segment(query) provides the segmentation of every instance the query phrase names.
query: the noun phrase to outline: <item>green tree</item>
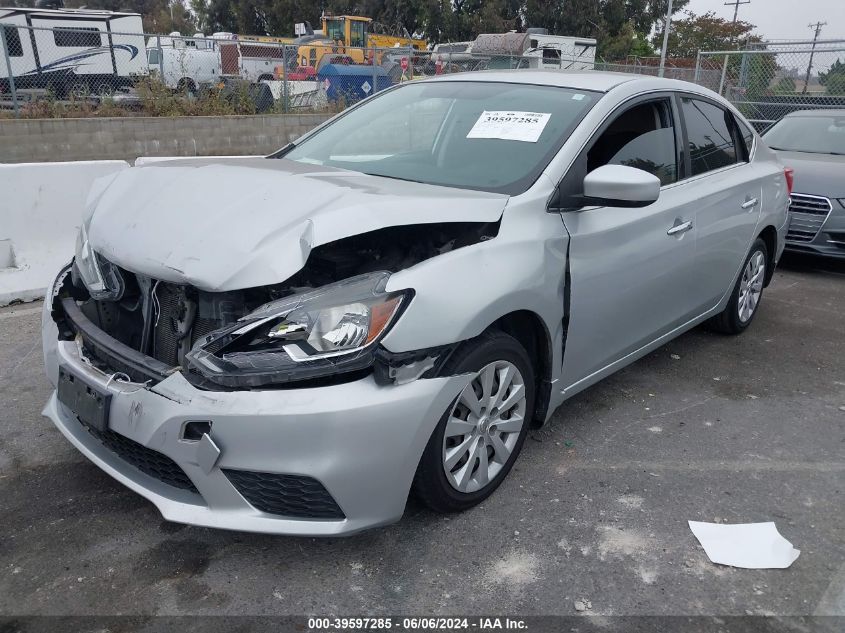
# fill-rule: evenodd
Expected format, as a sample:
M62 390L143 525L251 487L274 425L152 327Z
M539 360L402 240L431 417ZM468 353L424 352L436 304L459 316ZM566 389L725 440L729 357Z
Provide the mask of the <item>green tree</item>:
M759 37L752 34L755 25L740 20L735 23L717 16L712 12L708 12L703 15L696 15L687 11L687 18L672 21L668 47L668 52L670 56L678 58L695 58L699 50L719 51L724 50L734 50L747 43L760 41ZM661 29L654 37L652 41L658 47L662 45L663 34Z
M651 57L656 55L656 51L647 40L639 36L635 31L633 23L628 22L614 35L607 34L599 37L599 54L602 59L614 61L622 61L629 57Z
M819 80L821 85L825 86L827 93L833 95L845 95L845 64L840 60L836 60L826 72L819 72Z
M167 0L65 0L64 4L66 8L84 8L100 10L132 12L141 14L144 31L148 33L168 33L174 31L193 34L196 29L196 20L191 12L182 0L172 0L172 19L171 15L171 2ZM34 0L20 1L20 5L33 6Z
M775 92L779 94L789 94L795 92L796 88L795 80L791 77L786 76L780 78L774 88Z

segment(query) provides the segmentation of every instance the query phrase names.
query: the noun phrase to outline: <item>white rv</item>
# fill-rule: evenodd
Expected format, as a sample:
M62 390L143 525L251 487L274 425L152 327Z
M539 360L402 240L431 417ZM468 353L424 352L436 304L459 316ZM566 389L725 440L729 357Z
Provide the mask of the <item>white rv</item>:
M530 59L529 64L531 68L550 68L580 70L592 70L594 65L597 41L591 38L551 35L539 33L528 33L528 47L522 55Z
M53 90L59 97L75 94L81 96L94 93L104 95L112 94L116 89L133 85L135 76L147 74L147 62L140 14L88 10L0 8L0 18L8 51L9 66L4 55L0 55L0 89L9 90L9 75L12 75L17 89L45 88Z
M533 29L526 33L511 32L495 34L480 34L472 44L472 54L474 58L487 58L487 68L495 69L506 68L537 68L587 70L593 70L597 41L591 38L552 35Z
M183 37L177 31L167 36L154 36L147 39L147 57L150 73L159 76L165 85L172 89L183 90L193 93L203 86L219 81L221 73L221 59L217 41L212 38L207 38L199 32L192 37Z

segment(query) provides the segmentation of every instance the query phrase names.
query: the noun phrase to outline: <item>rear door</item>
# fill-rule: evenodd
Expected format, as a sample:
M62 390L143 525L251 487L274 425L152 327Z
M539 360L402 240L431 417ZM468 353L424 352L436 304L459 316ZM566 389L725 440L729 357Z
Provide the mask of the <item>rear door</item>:
M680 153L682 138L678 123L677 103L671 94L643 97L626 103L602 126L570 169L560 186L562 216L570 237L570 305L568 311L569 325L562 371L564 389L600 379L603 370L690 320L695 314L698 301L695 286L695 238L694 217L700 201L682 185L684 165ZM642 169L660 177L662 185L658 202L643 208L590 207L567 208L567 200L577 200L587 173L605 164L619 164Z
M741 129L731 113L716 102L694 95L682 94L677 97L684 125L685 156L689 177L684 185L699 201L695 214L696 238L696 259L695 284L698 294L698 311L703 313L716 305L733 286L735 277L748 251L759 221L761 209L763 179L769 175L766 169L755 166L749 159L750 148L742 137Z

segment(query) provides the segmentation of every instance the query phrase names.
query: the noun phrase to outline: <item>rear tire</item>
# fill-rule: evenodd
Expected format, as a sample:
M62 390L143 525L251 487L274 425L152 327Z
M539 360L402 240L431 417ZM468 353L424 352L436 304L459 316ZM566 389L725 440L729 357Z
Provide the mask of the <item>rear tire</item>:
M734 335L743 332L751 323L758 310L762 295L769 263L768 250L765 243L761 238L757 238L744 261L743 266L727 305L721 313L711 318L706 324L709 329L721 333Z
M419 499L432 510L444 513L462 511L477 505L492 494L508 474L522 447L533 414L535 377L528 354L515 338L495 330L462 345L444 366L444 372L451 375L471 372L475 377L445 412L431 436L420 460L413 484L413 490Z
M87 98L91 92L90 88L87 82L83 80L76 80L71 86L68 92L69 99L80 100Z

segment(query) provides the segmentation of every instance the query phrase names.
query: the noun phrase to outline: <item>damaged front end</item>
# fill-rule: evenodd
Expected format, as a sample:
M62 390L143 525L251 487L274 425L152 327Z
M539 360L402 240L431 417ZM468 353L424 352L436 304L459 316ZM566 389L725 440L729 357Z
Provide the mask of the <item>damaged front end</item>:
M413 299L413 289L385 292L391 274L443 253L495 237L499 223L454 223L388 227L313 248L303 269L281 284L214 293L189 285L154 279L117 266L92 250L82 229L74 265L61 274L55 286L52 314L63 340L77 339L87 360L104 372L126 381L155 384L178 370L196 387L207 390L240 390L315 386L351 381L373 372L377 382L399 384L434 375L449 351L442 348L393 355L378 344Z

